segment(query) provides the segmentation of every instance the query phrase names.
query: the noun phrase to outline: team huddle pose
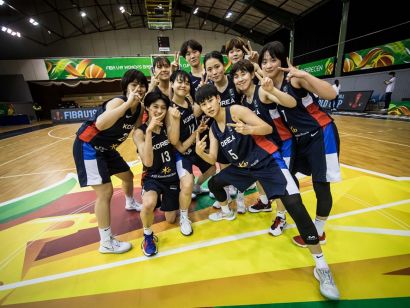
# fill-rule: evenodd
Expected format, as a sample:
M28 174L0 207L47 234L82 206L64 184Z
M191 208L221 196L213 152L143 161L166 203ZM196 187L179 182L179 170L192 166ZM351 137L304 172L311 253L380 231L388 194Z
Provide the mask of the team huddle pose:
M330 84L294 67L287 58L283 44L277 41L266 44L258 54L251 46L240 38L233 38L226 43L226 53L232 65L230 73L226 75L223 55L215 50L206 54L201 65L202 45L193 39L184 42L172 63L165 57L155 57L150 84L142 73L136 70L127 70L121 81L123 94L104 103L93 120L85 122L77 132L73 152L81 187L90 186L96 191L95 213L101 238L99 252L104 253L124 253L132 248L130 243L117 240L113 235L110 226L110 205L113 189L110 177L114 175L121 179L126 200L124 209L139 211L144 233L141 249L147 257L158 254L158 240L151 228L156 207L164 212L166 221L172 224L179 221L181 234L187 237L195 233L188 213L192 198L205 193L216 199L209 217L211 221L234 220L237 214L268 212L272 211L271 201L276 200L276 215L268 232L275 237L281 235L286 228L286 212L294 219L300 234L291 240L297 245L308 248L315 262L314 275L319 281L321 294L328 299L339 299L340 295L320 245L326 243L325 224L332 207L331 182L340 181L339 150L338 132L333 120L319 105L316 96L330 100L335 99L336 93ZM132 130L133 139L143 166L141 205L133 198L133 175L128 165L115 149L127 139ZM304 205L299 191L298 172L311 176L317 200L316 215L313 223ZM256 185L260 196L255 204L245 205L243 192ZM180 70L177 63L181 54L192 68L190 73ZM194 165L201 171L200 176L195 179L193 171ZM202 185L207 179L209 191ZM231 201L236 194L236 203Z

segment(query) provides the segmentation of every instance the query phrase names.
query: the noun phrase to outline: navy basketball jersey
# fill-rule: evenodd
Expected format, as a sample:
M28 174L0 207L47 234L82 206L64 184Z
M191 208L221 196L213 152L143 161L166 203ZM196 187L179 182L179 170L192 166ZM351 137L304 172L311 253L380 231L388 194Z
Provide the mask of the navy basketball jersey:
M178 179L176 167L175 150L169 141L166 131L166 127L162 127L159 134L152 132L153 161L152 167L144 167L143 172L143 178L149 177L149 178L165 180L173 181L177 181ZM143 124L139 129L143 131L146 135L147 124Z
M295 89L285 77L281 87L282 91L292 96L296 99L297 105L295 108L290 108L279 106L278 107L284 120L287 124L293 134L297 137L301 136L325 126L333 121L333 120L320 106L313 94L304 89Z
M272 126L273 130L271 136L277 145L281 146L283 141L287 140L292 138L292 134L283 122L278 112L276 103L269 104L265 104L260 100L259 93L260 85L256 85L254 94L251 103L247 102L246 97L243 97L242 104L250 109L263 120L267 123Z
M96 119L106 110L106 106L109 101L107 101L102 104L92 120L84 122L77 132L78 139L91 144L95 150L102 151L115 150L119 145L127 139L130 132L133 128L139 116L141 109L141 105L137 106L135 113L132 113L130 108L126 111L124 115L120 118L108 129L100 131L95 127ZM119 96L117 97L127 102L127 97L123 96Z
M231 117L230 108L229 106L225 108L226 116L225 128L223 133L219 128L216 122L212 123L211 128L213 133L219 144L219 146L230 163L242 168L248 168L253 167L278 150L277 146L269 136L243 135L235 131L234 127L227 126L228 123L234 123Z
M230 75L227 75L228 83L228 84L226 88L222 93L218 91L221 99L220 103L221 107L224 107L240 103L240 96L238 92L237 93L236 88L232 79Z
M188 139L191 135L197 128L198 127L196 119L193 113L193 110L191 105L189 102L187 108L185 108L174 103L173 102L173 106L177 108L181 115L180 120L180 136L179 141L180 139L181 143ZM193 145L184 153L181 154L185 155L189 155L194 152L194 145Z
M201 79L202 78L198 77L195 76L191 74L193 73L189 73L190 81L191 84L190 89L190 94L193 100L195 101L195 96L196 92L199 88L200 87Z

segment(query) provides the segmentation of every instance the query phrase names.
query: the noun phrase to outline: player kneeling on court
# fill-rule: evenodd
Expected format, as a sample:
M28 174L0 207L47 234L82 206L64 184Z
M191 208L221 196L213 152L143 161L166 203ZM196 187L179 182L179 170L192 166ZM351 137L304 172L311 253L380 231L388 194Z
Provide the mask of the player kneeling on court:
M169 99L163 94L158 91L147 94L144 100L144 105L148 113L149 118L147 122L135 130L133 138L138 150L138 153L144 166L144 170L141 182L142 186L142 199L143 205L140 215L144 230L144 239L141 245L143 253L147 256L154 256L158 251L156 243L157 239L154 235L151 226L153 224L155 207L159 207L165 214L166 221L173 224L176 219L176 214L179 207L179 180L176 169L175 151L168 138L165 122L165 117L171 115L166 113L170 105ZM179 112L173 108L174 116L179 117Z
M286 209L294 220L300 233L308 247L316 263L314 270L314 275L320 282L320 290L322 295L330 299L339 299L339 293L324 257L320 246L318 233L304 206L298 189L275 143L267 135L272 133L272 127L261 119L248 108L237 105L229 106L225 108L220 106L220 98L214 85L204 85L196 92L196 100L205 114L215 120L212 124L209 134L210 142L209 153L205 152L206 143L205 142L206 136L200 140L197 133L196 151L199 156L210 164L215 164L219 146L231 164L209 180L209 188L221 205L221 211L210 215L209 219L214 221L235 219L235 214L229 207L224 187L231 184L242 192L253 183L259 180L269 199L280 198Z

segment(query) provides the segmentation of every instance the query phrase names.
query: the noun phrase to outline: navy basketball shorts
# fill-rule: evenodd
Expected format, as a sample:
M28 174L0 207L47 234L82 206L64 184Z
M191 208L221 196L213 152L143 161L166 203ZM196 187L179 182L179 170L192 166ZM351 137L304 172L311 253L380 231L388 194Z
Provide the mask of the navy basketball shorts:
M193 174L193 165L197 166L200 169L201 173L205 173L212 165L211 165L198 156L195 152L190 154L191 155L182 155L181 153L177 152L176 153L176 160L177 172L180 179L187 174Z
M120 173L129 171L131 169L117 151L113 150L102 152L96 151L91 144L82 141L76 138L74 142L73 150L73 154L76 166L79 182L81 187L96 185L112 182L110 176Z
M335 124L332 122L325 126L307 134L297 138L293 173L300 172L306 175L312 175L312 181L319 182L336 182L341 180L339 158L340 144L338 132Z
M158 207L165 212L174 211L179 209L179 194L180 190L179 185L179 181L171 181L169 182L151 178L145 177L142 182L142 197L145 192L154 191L156 192L158 196L157 203L156 207Z
M285 162L278 151L277 151L255 166L251 168L241 168L232 164L219 172L215 177L215 181L222 187L232 185L240 191L244 191L251 185L257 181L259 181L266 193L269 199L275 199L284 195L288 195L299 194L299 190L287 167Z

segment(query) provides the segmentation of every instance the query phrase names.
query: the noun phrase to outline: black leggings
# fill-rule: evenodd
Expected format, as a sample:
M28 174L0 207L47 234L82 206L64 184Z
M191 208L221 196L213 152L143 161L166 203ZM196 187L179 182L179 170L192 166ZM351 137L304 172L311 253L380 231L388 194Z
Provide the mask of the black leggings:
M313 245L318 244L319 240L318 235L316 228L309 215L305 207L302 202L300 194L293 194L280 197L280 199L284 205L287 211L295 222L298 230L305 243L309 245Z
M317 231L307 211L302 202L300 194L293 194L280 197L286 209L295 222L300 233L302 237L306 244L311 245L318 244L319 240ZM208 187L215 197L219 202L223 202L227 200L227 196L224 187L226 183L218 182L213 176L208 183Z
M324 217L328 217L332 208L332 197L330 187L330 183L326 182L313 182L313 187L316 195L317 201L316 215L319 216Z

